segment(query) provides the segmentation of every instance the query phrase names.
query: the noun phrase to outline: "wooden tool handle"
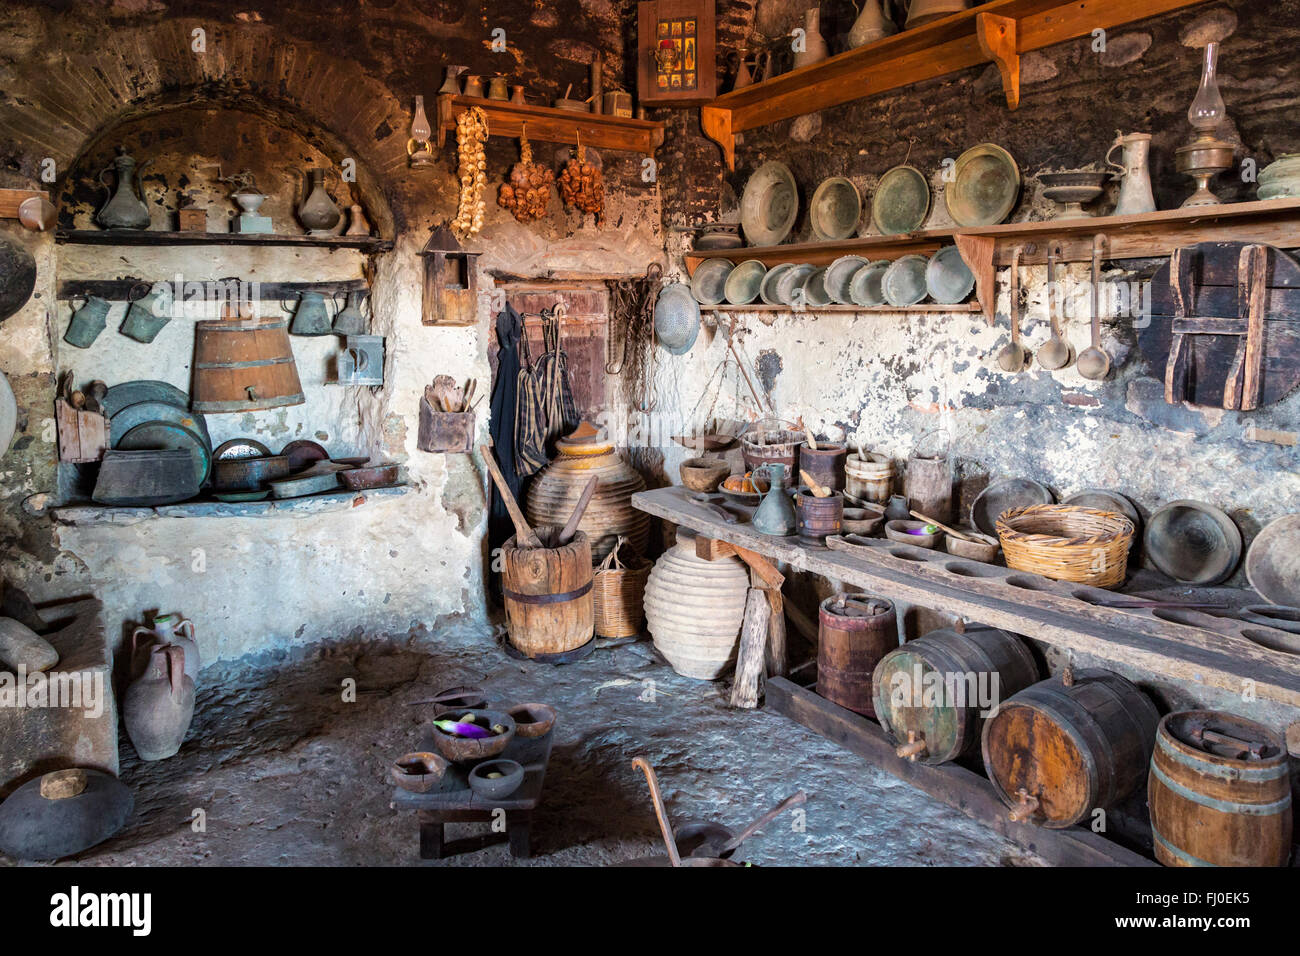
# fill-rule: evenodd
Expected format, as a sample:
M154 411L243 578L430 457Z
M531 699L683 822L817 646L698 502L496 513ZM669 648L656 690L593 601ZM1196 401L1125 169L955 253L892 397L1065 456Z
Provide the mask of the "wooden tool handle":
M826 498L831 496L831 490L823 487L819 484L808 474L806 470L800 469L800 477L813 493L815 497L822 498Z
M726 843L719 852L719 856L723 856L739 847L742 843L789 808L806 802L807 796L805 792L801 790L786 799L755 821Z
M573 538L577 531L580 522L593 496L599 481L598 476L592 476L583 490L570 517L564 526L557 541L557 545L565 545Z
M670 861L673 867L680 867L681 860L658 786L657 778L653 769L645 759L638 757L633 760L633 766L642 770L647 780L657 818Z
M962 540L973 542L977 540L962 532L948 526L913 509L910 513L912 517L927 524L936 526L947 533Z
M514 525L518 541L533 547L541 547L542 543L528 523L498 466L489 444L479 445L479 451L503 501Z

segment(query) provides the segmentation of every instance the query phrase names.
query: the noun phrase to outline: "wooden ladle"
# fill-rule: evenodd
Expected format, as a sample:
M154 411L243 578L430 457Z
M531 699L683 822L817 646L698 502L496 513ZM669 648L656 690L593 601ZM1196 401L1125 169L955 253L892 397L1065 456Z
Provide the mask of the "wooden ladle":
M1011 333L1011 342L1000 351L997 357L997 363L1007 373L1018 373L1024 370L1030 362L1030 353L1021 343L1018 315L1019 311L1019 267L1023 246L1018 246L1013 250L1010 268L1010 291L1009 314Z
M1049 320L1052 332L1047 342L1037 351L1037 361L1045 369L1054 371L1068 367L1074 359L1073 351L1062 335L1058 315L1058 297L1055 279L1057 257L1060 252L1060 244L1054 242L1048 248L1048 284L1047 288Z
M1101 347L1100 333L1099 279L1101 253L1107 242L1106 235L1099 233L1094 237L1092 249L1092 273L1091 277L1092 291L1091 340L1090 347L1080 354L1077 363L1077 367L1081 375L1090 380L1099 381L1105 379L1111 370L1112 360L1109 354Z

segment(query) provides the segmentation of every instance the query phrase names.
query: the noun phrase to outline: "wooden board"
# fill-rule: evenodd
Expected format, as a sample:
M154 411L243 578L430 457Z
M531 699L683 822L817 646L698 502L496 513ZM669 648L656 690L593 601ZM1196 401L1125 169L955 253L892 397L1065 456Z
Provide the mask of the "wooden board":
M1010 820L1009 811L987 779L954 763L933 766L897 757L895 742L874 722L837 705L784 678L772 678L766 685L766 706L864 758L877 767L905 781L1059 866L1155 866L1153 861L1082 827L1051 830Z
M634 507L812 573L835 579L903 602L939 609L978 623L1030 636L1040 641L1174 681L1220 688L1239 697L1244 686L1252 686L1258 698L1300 710L1300 657L1270 650L1236 633L1252 625L1204 616L1221 631L1163 620L1153 614L1097 606L1071 596L1077 588L1028 575L961 560L940 552L924 552L921 560L909 560L889 554L898 546L880 539L852 552L809 548L792 539L762 535L747 523L727 524L676 486L636 493L631 501ZM1008 582L1027 582L1033 587L1020 587Z
M581 139L582 144L593 148L627 151L651 156L664 139L664 123L568 110L442 93L437 100L437 146L444 146L447 130L456 130L456 118L475 105L486 112L489 135L518 138L526 122L528 140L574 145Z
M11 189L0 189L0 218L17 219L19 215L19 209L22 203L28 199L42 195L47 201L50 197L46 191Z
M357 249L369 253L391 251L393 241L369 237L339 235L333 236L182 232L176 231L111 229L91 230L60 230L54 235L57 243L136 246L201 245L290 246Z

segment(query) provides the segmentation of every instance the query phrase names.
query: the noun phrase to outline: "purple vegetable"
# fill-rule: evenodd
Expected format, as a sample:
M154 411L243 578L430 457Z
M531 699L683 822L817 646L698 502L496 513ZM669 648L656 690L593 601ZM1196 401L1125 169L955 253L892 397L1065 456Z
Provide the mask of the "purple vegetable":
M482 739L491 736L490 731L475 724L449 720L440 720L433 723L436 727L446 733L473 739Z

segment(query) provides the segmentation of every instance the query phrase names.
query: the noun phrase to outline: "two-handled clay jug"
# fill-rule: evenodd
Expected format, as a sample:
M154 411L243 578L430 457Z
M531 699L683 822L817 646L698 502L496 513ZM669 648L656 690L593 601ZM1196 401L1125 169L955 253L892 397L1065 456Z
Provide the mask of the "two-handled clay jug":
M178 752L192 720L195 704L195 688L193 680L185 674L185 650L174 644L153 646L144 673L127 688L123 703L123 716L128 735L139 756L146 761L166 759Z
M196 641L193 621L182 619L179 614L167 614L154 617L150 626L137 626L132 633L131 640L133 665L148 664L138 659L142 650L151 652L150 644L164 645L171 644L181 647L185 655L185 675L196 681L201 664L201 655Z

